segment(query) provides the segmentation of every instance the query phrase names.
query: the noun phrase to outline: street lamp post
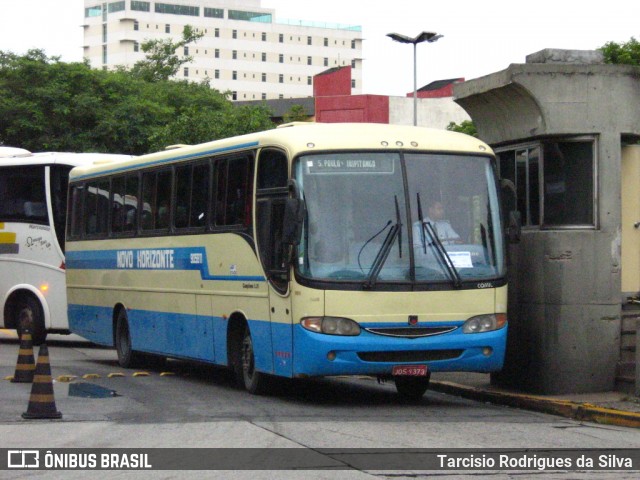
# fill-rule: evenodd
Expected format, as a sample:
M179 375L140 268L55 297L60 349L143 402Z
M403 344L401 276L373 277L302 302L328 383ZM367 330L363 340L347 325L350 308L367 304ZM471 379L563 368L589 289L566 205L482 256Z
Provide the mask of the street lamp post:
M413 122L414 126L417 125L417 60L416 47L418 43L427 42L431 44L444 36L433 32L427 32L423 31L420 34L413 38L397 33L390 33L386 35L395 41L402 43L408 43L413 44L414 62L414 88L413 92L414 114Z

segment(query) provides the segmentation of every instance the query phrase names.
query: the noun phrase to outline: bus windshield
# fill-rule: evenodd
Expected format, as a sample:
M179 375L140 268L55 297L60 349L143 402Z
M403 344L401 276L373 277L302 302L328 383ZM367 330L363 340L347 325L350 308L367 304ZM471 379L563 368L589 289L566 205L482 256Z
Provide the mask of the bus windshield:
M459 287L464 283L497 279L504 275L504 257L497 192L493 167L489 157L468 155L421 153L358 152L354 153L329 153L301 156L296 164L295 175L306 204L306 217L297 262L299 273L306 278L323 281L354 282L368 289L383 283L412 284L446 283Z

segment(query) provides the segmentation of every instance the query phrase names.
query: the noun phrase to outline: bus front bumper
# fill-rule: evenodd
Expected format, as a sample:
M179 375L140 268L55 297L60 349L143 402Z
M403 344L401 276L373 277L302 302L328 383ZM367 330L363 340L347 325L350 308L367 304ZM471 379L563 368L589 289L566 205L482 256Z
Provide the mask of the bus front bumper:
M460 328L446 334L415 338L390 337L374 334L364 330L357 336L341 336L316 333L307 330L297 324L294 328L294 377L342 375L390 375L394 366L401 365L427 365L430 371L458 371L491 372L499 371L503 366L506 344L507 326L491 332L468 334L464 334Z

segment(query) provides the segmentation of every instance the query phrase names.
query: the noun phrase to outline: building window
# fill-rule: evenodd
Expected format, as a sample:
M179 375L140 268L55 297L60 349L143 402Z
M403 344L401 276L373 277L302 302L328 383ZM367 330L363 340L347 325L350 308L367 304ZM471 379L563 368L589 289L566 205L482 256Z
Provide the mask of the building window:
M220 58L220 49L215 49L214 53L214 57L216 58Z
M561 139L545 140L529 145L498 151L500 175L507 187L504 195L506 211L516 210L520 212L523 226L548 228L584 226L592 228L595 224L595 182L594 178L595 160L595 140L590 139Z
M356 67L356 61L355 59L351 61L351 65L352 69L355 69Z
M284 76L283 74L279 74L279 83L284 83Z
M237 52L238 51L234 50L232 52L232 59L235 59L233 60L237 59Z
M215 79L219 79L220 77L220 71L219 69L215 69L214 72L214 77Z
M328 40L329 39L325 37L323 41L323 45L326 47L327 47L329 42Z
M237 100L237 93L238 92L234 91L232 93L232 100Z
M119 1L117 2L113 2L108 4L108 12L110 13L114 13L116 12L125 10L125 1Z
M272 16L270 13L262 12L256 12L233 10L228 10L228 20L238 20L255 22L264 23L272 23Z
M352 40L351 41L351 47L352 49L356 49L356 40L354 39Z
M284 56L283 54L279 54L279 63L284 63Z
M215 18L224 18L224 11L223 9L215 8L211 8L205 7L204 10L204 17Z
M324 64L325 67L329 65L329 59L325 57L324 60L323 64Z
M102 41L103 43L107 43L107 24L103 24L102 27Z
M267 98L267 97L266 93L262 93L261 98L262 100L266 100Z
M267 60L267 54L264 52L261 54L262 62L266 62Z
M107 45L103 45L102 50L102 62L103 64L107 64Z
M160 3L155 2L154 8L156 13L169 14L180 15L195 16L199 16L199 7L191 6Z
M171 33L171 31L170 24L165 24L165 33Z
M309 56L307 58L307 65L312 65L312 58L313 57Z
M357 80L353 79L351 81L351 88L356 88L356 81Z
M215 28L214 31L214 37L219 38L220 36L220 30L219 28Z
M312 78L313 77L309 76L307 78L307 85L311 86L312 84Z
M266 73L262 73L261 78L262 76L262 82L266 82L267 81L267 77Z
M233 71L232 74L232 80L237 80L237 71Z
M183 74L184 77L189 77L189 69L188 67L184 67Z
M184 46L183 51L184 56L188 56L189 54L189 48L188 46Z
M311 36L307 36L307 45L311 46L312 44L312 38Z
M237 39L237 30L232 30L232 37L233 39Z
M133 48L134 52L139 52L139 44L138 42L134 42Z
M134 22L133 27L134 31L139 31L139 22L136 20L134 20Z
M279 43L284 43L284 36L283 34L279 34Z
M267 41L267 34L266 32L262 32L261 37L262 41L265 42Z

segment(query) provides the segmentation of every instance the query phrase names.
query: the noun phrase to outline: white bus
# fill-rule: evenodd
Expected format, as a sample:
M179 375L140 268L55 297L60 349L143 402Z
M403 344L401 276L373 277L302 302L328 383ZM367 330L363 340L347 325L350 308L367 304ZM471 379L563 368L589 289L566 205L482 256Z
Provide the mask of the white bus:
M70 330L94 342L115 347L121 366L132 367L154 356L197 360L231 367L240 386L255 394L265 389L273 376L296 377L339 375L370 375L393 378L399 394L416 399L426 391L431 371L498 371L502 366L505 352L507 293L504 244L493 152L479 139L451 132L413 127L370 124L298 124L263 132L146 155L118 164L75 168L70 175L70 196L67 233L67 280ZM123 194L138 208L123 210Z
M67 315L65 280L65 223L69 172L75 166L91 164L95 161L119 160L131 158L127 155L84 154L66 153L31 153L27 150L0 146L0 307L3 314L0 328L22 330L21 319L31 322L33 341L37 345L45 341L48 332L69 333Z

